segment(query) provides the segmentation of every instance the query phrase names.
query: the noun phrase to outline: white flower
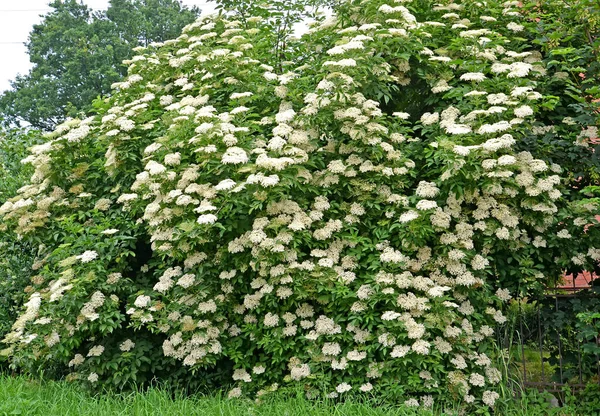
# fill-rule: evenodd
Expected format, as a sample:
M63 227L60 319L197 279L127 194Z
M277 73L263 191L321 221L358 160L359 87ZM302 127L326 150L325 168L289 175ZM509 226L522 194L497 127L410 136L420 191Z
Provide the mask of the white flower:
M366 358L367 357L367 353L363 351L360 351L355 350L348 352L346 356L349 361L360 361Z
M92 347L89 351L87 355L89 357L96 357L102 355L105 349L103 346L99 345Z
M167 154L164 159L164 163L169 166L176 166L180 164L181 162L181 155L178 151L177 153Z
M515 117L522 118L529 116L534 114L532 108L526 105L522 106L514 109L514 113Z
M426 125L430 125L438 122L439 120L439 113L435 112L436 113L429 113L427 112L422 115L420 120L422 124Z
M473 386L481 387L485 385L485 379L483 375L476 373L470 374L469 381Z
M387 311L382 314L381 319L385 321L390 321L395 320L399 317L402 316L397 312L391 311Z
M236 398L241 396L242 395L242 391L241 388L237 387L230 390L230 392L228 394L228 398Z
M450 57L444 56L430 56L428 59L431 61L445 62L446 63L451 61L452 60Z
M497 162L498 166L505 166L512 165L516 163L517 163L517 159L513 156L509 155L504 155L499 158L498 158Z
M230 179L225 179L218 183L214 188L217 190L229 190L233 188L237 185L236 182Z
M262 365L258 365L254 367L253 366L252 372L257 375L262 374L266 371L266 368Z
M410 114L405 112L394 112L391 114L395 117L397 117L403 120L408 120L406 119L410 118Z
M408 260L406 256L405 256L400 252L390 247L386 247L388 248L385 248L380 256L381 261L385 263L402 263Z
M516 62L510 65L510 71L508 75L506 76L509 78L521 78L526 77L529 73L529 72L533 67L532 65L527 63L521 62Z
M529 168L534 172L542 172L547 171L548 167L545 161L537 159L534 159L529 162Z
M423 355L428 355L430 350L430 343L424 340L420 339L419 339L412 345L411 349L418 354Z
M513 22L511 22L505 27L510 30L514 32L520 32L524 30L524 26L518 24Z
M405 406L410 407L419 407L419 403L417 399L413 398L409 398L411 399L407 399L404 403Z
M496 237L501 240L507 240L510 238L510 234L508 229L505 227L500 227L502 228L498 228L495 233Z
M239 106L234 108L229 113L233 115L243 113L248 111L250 109L247 107L243 106Z
M198 312L203 313L213 313L217 310L217 306L216 304L213 300L209 300L209 301L199 303L197 308Z
M195 282L195 275L190 273L188 273L179 278L176 284L181 287L186 288L191 287Z
M489 93L482 91L474 90L467 93L463 96L467 97L478 96L486 95Z
M147 306L150 304L151 300L150 296L144 295L139 295L134 302L134 305L139 308L142 308Z
M352 388L350 384L346 383L341 383L336 387L336 391L341 394L351 390Z
M409 222L419 217L419 215L416 211L412 210L410 210L400 215L399 220L400 222L405 223Z
M438 206L436 202L437 201L425 200L421 200L417 203L416 208L419 210L429 210L437 207Z
M454 153L460 156L467 156L470 154L470 150L468 147L459 145L455 145L452 150L453 150Z
M214 124L212 123L206 122L201 124L195 128L195 132L199 134L202 134L207 132L214 127Z
M278 325L279 321L279 316L270 312L265 315L264 320L264 325L267 327L274 327Z
M264 78L268 81L278 80L276 79L278 78L277 74L275 74L271 72L265 72L263 75Z
M505 121L501 121L493 124L485 124L480 127L477 132L479 134L487 134L499 132L507 130L511 128L512 127L509 122Z
M167 106L173 103L173 96L169 95L161 96L159 101L161 106Z
M355 60L351 58L346 58L348 59L343 59L339 61L327 61L322 65L325 66L329 66L348 67L354 67L357 65L356 60Z
M525 86L527 87L515 87L511 92L511 96L514 97L519 97L525 95L527 95L532 92L533 88L531 87Z
M567 229L562 229L557 233L557 237L564 239L568 239L572 237L572 236Z
M135 125L134 121L124 118L123 119L122 117L115 120L115 124L123 131L130 131L134 129Z
M446 286L434 286L427 291L428 295L432 298L440 297L444 295L445 292L451 289L450 287Z
M475 270L482 270L486 268L489 264L489 260L478 254L473 257L473 258L471 262L471 267Z
M79 127L70 131L64 136L67 140L69 142L78 142L80 141L88 135L90 131L90 127L86 125L83 125Z
M118 199L117 198L117 203L125 203L125 204L138 198L138 195L134 193L130 193L132 194L124 194L120 195ZM102 207L98 208L99 209Z
M484 81L487 77L482 73L476 72L474 73L466 73L462 75L461 74L460 80L467 81L471 81L480 82Z
M483 36L491 33L492 32L488 29L478 29L474 30L469 30L460 32L460 37L473 38Z
M444 80L440 80L431 90L434 94L444 92L449 90L453 88Z
M150 175L157 175L166 171L166 167L163 165L155 161L149 161L146 165L144 169L148 171Z
M76 354L74 357L68 364L69 367L78 366L85 362L85 358L80 354Z
M275 95L280 98L285 98L286 94L287 96L288 90L286 86L281 85L276 87L275 86L274 92L275 90Z
M482 399L483 403L491 407L494 406L495 402L499 397L499 395L497 392L489 391L485 391L483 394Z
M500 300L505 301L507 301L511 299L513 297L510 295L510 291L507 289L500 289L500 288L496 291L496 295Z
M200 224L211 224L215 223L218 219L214 214L203 214L198 217L197 222Z
M86 263L90 262L94 260L98 257L98 253L95 251L89 250L87 251L86 251L82 254L77 256L77 260L78 258L82 263Z
M507 95L503 93L499 93L497 94L490 94L487 96L487 100L489 104L494 105L501 104L505 103L508 99Z
M438 195L440 189L432 182L420 181L415 192L416 195L422 198L432 198Z
M222 157L222 163L227 164L240 164L248 162L249 158L244 150L238 147L229 147L225 152Z
M290 372L290 376L292 380L299 380L306 377L310 375L311 371L309 365L307 364L301 364L301 365L293 367Z
M161 148L162 146L162 144L156 142L148 146L144 149L144 154L146 154L148 155L155 152Z
M253 381L249 373L244 369L235 369L234 372L232 376L233 380L240 381L249 382Z
M135 347L135 343L129 339L128 339L121 343L119 347L121 351L126 352L127 352L134 348Z
M448 134L458 135L471 133L473 129L469 126L464 124L449 124L451 125L447 125L445 129Z
M367 383L362 385L358 388L363 392L368 392L372 390L373 389L373 385L371 383Z
M242 93L232 93L229 98L233 100L241 98L248 97L252 96L254 94L251 92L244 92Z
M296 112L292 109L287 109L287 110L277 113L275 117L275 121L278 123L287 123L293 120L296 114Z

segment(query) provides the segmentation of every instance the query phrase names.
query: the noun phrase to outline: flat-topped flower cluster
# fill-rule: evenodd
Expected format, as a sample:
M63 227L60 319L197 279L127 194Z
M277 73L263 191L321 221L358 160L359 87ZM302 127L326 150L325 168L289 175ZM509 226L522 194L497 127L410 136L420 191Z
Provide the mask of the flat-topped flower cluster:
M536 91L536 80L545 74L536 52L512 49L512 36L522 30L517 2L495 3L484 9L469 1L427 5L402 1L369 0L341 5L337 16L317 23L300 41L290 40L295 62L272 62L263 42L271 33L268 24L255 17L243 23L218 16L206 17L189 26L179 38L144 48L129 63L129 77L118 84L99 115L62 124L24 161L36 167L30 183L0 209L3 227L45 244L24 310L5 341L16 363L63 362L73 379L120 384L125 379L118 367L133 366L139 374L152 372L149 356L158 349L164 363L190 371L234 366L221 382L234 384L228 395L261 395L298 382L311 397L323 393L332 398L352 392L379 392L414 406L432 406L435 400L449 398L493 407L502 375L494 366L493 345L494 326L505 321L501 305L511 299L513 287L497 280L497 270L524 248L570 237L566 219L559 224L556 217L561 201L561 167L514 150L515 143L532 128L542 95ZM543 268L532 258L528 267L509 265L532 279L543 280ZM590 248L577 254L581 263L599 260L600 251ZM578 216L585 224L595 207L590 204ZM417 104L409 100L411 88L419 93Z

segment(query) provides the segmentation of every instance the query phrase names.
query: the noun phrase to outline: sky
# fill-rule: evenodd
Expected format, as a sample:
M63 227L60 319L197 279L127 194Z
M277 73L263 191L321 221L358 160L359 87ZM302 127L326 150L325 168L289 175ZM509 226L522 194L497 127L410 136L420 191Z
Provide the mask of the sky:
M28 35L34 25L40 23L43 15L52 10L48 5L51 0L0 0L0 57L0 92L10 88L9 81L15 78L17 74L26 74L31 67L26 50L23 42L27 41ZM182 0L183 4L189 6L197 6L205 13L211 13L214 9L214 4L209 1L199 0ZM95 10L105 10L110 0L82 0L86 5Z

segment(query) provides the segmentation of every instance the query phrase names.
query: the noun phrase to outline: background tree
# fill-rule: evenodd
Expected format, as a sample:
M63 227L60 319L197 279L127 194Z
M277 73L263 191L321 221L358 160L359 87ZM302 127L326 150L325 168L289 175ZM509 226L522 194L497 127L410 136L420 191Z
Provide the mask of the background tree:
M217 10L240 21L247 28L251 20L259 18L264 20L272 31L270 35L263 40L264 46L273 51L275 70L282 72L282 63L293 55L293 40L291 36L295 31L297 23L303 22L322 20L326 14L326 10L334 11L339 1L335 0L272 0L268 1L254 0L216 0ZM295 59L299 58L296 53Z
M55 1L49 4L54 10L47 15L42 23L34 26L27 44L30 60L34 65L28 74L18 77L11 83L12 89L0 96L0 111L8 123L17 125L26 122L37 128L48 130L67 117L91 110L90 104L96 97L109 93L111 84L120 79L127 71L121 62L134 54L133 49L140 44L163 41L173 37L187 24L193 22L200 12L198 8L187 8L177 0L112 0L107 12L96 12L75 0Z
M115 24L117 33L120 39L129 45L141 45L146 46L153 42L158 42L173 39L180 35L182 27L194 21L201 11L195 7L190 9L182 5L179 0L111 0L110 5L106 12L106 17Z

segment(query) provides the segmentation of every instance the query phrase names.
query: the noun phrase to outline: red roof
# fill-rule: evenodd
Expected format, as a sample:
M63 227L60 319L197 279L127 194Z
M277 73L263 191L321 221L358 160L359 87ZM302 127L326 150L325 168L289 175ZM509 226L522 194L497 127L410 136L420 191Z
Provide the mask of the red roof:
M574 276L573 274L563 275L564 280L563 284L558 287L562 288L586 288L591 286L591 282L598 277L595 273L587 272L589 271L585 271Z
M563 274L563 284L558 287L561 288L566 288L564 289L573 288L587 288L591 286L592 281L598 278L596 274L588 271L584 271L574 276L574 274ZM596 220L600 221L600 215L596 215ZM586 225L585 227L586 231L590 225ZM599 138L594 140L600 140Z

